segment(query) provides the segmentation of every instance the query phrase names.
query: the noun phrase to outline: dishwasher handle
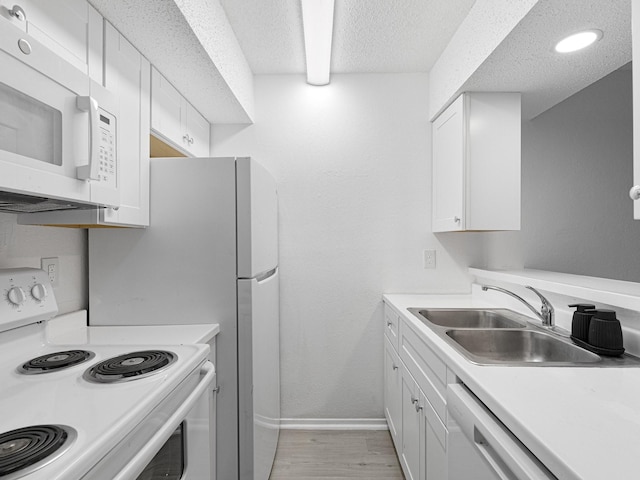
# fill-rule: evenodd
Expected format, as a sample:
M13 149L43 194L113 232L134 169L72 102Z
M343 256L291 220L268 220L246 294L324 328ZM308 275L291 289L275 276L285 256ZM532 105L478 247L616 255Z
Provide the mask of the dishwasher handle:
M447 407L451 415L467 438L478 452L487 462L501 480L544 480L557 479L468 389L463 384L452 384L447 387Z

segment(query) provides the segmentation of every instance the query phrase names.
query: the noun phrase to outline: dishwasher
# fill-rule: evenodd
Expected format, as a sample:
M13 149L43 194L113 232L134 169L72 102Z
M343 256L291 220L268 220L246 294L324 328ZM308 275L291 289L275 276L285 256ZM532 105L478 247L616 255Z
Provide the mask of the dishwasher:
M447 446L448 480L540 480L557 479L491 412L464 384L450 384L447 388L448 429Z

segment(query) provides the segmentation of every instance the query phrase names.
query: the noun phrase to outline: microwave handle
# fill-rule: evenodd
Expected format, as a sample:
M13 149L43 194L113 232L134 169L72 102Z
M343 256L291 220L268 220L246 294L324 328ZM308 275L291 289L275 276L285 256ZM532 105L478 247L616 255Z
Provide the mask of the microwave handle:
M80 166L76 168L76 174L78 179L85 180L99 180L99 162L98 158L99 154L99 131L98 122L99 120L98 103L92 96L78 96L76 100L76 105L79 110L89 113L89 138L90 142L89 151L89 160L87 165Z

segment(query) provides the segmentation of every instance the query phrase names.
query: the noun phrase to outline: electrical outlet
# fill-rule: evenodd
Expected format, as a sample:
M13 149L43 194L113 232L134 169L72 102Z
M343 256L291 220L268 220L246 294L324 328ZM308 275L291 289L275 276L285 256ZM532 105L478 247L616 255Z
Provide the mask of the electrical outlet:
M436 267L436 250L424 250L424 268L427 269L435 269Z
M41 268L46 272L53 287L57 287L59 283L59 261L57 257L52 257L48 258L41 258Z

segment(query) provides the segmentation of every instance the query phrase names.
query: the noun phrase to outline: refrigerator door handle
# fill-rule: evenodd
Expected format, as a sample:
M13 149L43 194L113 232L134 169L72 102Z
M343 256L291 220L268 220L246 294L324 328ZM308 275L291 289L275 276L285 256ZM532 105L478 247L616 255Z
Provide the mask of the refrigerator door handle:
M257 282L260 283L268 279L276 274L277 268L277 267L273 269L259 274L255 277L254 277Z

